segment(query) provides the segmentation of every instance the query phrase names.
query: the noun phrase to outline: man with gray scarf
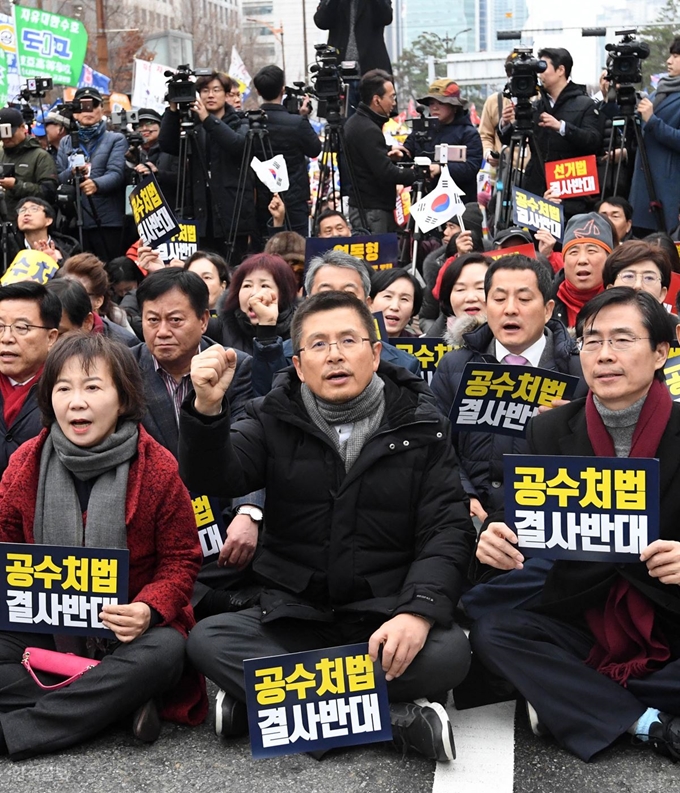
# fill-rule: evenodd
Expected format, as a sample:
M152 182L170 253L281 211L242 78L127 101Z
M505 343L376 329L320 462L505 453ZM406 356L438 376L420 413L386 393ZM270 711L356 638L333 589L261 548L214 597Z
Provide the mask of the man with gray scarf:
M447 691L464 679L470 660L466 636L453 620L475 536L459 479L456 458L448 438L448 421L438 415L429 387L418 376L381 360L373 319L366 305L348 292L328 291L312 296L299 307L292 325L293 365L282 372L270 394L247 407L247 417L231 426L227 389L236 366L235 352L216 345L193 358L191 374L196 398L184 400L180 420L179 470L190 488L199 483L211 495L232 497L265 486L265 532L252 567L265 588L259 605L243 611L206 618L192 632L187 649L194 665L220 687L216 711L216 732L227 737L246 731L243 659L367 641L372 659L380 657L388 684L394 740L401 749L411 748L434 760L452 760L455 754L451 727L443 704Z

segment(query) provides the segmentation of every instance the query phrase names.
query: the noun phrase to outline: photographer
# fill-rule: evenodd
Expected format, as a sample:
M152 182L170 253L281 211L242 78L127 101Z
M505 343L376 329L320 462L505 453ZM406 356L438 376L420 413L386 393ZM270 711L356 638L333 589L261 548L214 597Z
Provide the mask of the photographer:
M132 145L129 137L130 147L125 157L138 175L143 175L153 172L165 197L170 201L174 200L177 188L178 168L178 158L170 154L161 151L158 141L161 124L161 115L156 111L150 108L141 108L138 113L138 124L136 132L144 140L140 147L136 139Z
M379 69L375 69L363 75L359 85L361 101L356 113L346 122L345 129L346 155L352 161L355 180L349 191L349 219L353 229L366 226L371 233L393 232L397 230L394 214L396 199L396 185L412 185L418 174L415 168L399 168L392 161L391 156L404 156L398 148L390 152L381 130L396 104L396 95L391 75ZM362 221L358 206L363 206L366 217L366 225Z
M248 124L227 101L229 93L232 89L232 80L228 75L217 71L197 79L194 86L198 96L187 109L180 109L172 101L163 116L158 140L161 151L179 156L181 123L193 120L185 114L190 110L196 122L189 133L191 145L187 179L188 188L186 217L193 217L198 223L199 247L225 256L235 205ZM252 196L252 183L248 177L246 184L247 194L242 206L232 263L237 265L247 251L250 234L254 232L255 223Z
M53 231L56 213L51 204L41 198L29 196L20 200L17 206L17 219L14 233L8 237L8 260L11 261L23 249L37 250L46 253L59 263L80 252L80 247L78 241L72 237Z
M309 209L310 191L307 164L307 158L317 157L321 150L321 142L305 116L309 111L309 99L304 101L299 114L290 114L282 103L285 90L285 74L277 65L268 65L261 69L255 76L253 81L256 91L264 101L260 108L267 114L266 127L269 133L268 138L273 155L282 154L286 162L290 185L283 197L290 229L305 237L309 235ZM269 215L267 208L273 195L261 184L257 184L257 195L258 233L262 239L266 238Z
M98 90L91 87L76 90L74 100L77 112L72 113L76 124L75 133L64 138L60 144L57 160L60 184L76 182L76 187L80 190L83 219L84 248L106 261L120 254L123 245L122 230L124 219L125 183L125 153L127 145L123 134L107 131L103 115L102 98ZM78 155L85 155L86 165L73 165L79 161Z
M45 118L44 124L47 140L47 151L53 158L56 163L59 148L61 140L68 134L70 127L69 119L55 111L50 111Z
M538 99L533 102L533 137L542 162L533 157L528 164L522 186L528 191L542 196L546 190L544 166L546 162L599 153L602 139L601 125L596 105L588 95L585 86L577 85L570 80L573 61L568 51L562 48L546 48L538 51L538 57L546 62L547 68L540 75L541 86ZM503 144L509 144L514 130L514 105L503 108L500 138ZM575 215L587 211L589 206L587 200L576 198L562 201L566 219Z
M465 109L467 102L461 98L459 86L453 81L443 78L435 81L430 85L428 95L417 102L428 106L432 120L429 134L425 140L416 133L411 133L403 144L412 157L424 155L434 159L435 146L442 144L467 146L465 162L448 162L448 168L452 178L465 195L460 198L464 203L477 202L477 174L481 166L483 157L481 138ZM441 166L435 165L433 175L437 177Z
M14 108L7 107L0 110L0 138L2 142L0 153L0 164L2 164L2 176L0 186L5 192L8 221L16 221L16 206L23 197L32 196L41 197L51 203L55 201L57 186L57 175L54 161L36 139L29 137L21 111Z

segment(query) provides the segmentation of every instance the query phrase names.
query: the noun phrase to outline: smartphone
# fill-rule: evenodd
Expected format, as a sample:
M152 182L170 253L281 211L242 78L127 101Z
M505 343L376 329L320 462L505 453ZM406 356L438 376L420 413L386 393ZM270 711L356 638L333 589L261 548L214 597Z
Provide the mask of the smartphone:
M435 162L440 164L450 162L466 162L466 156L467 146L461 145L440 144L435 146Z

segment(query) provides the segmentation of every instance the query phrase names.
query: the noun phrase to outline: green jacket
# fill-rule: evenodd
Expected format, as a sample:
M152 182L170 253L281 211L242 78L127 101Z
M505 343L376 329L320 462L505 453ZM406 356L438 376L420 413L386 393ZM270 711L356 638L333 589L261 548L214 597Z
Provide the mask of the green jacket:
M36 139L28 137L22 143L12 148L4 148L0 150L0 163L13 163L15 167L16 186L5 191L8 219L16 222L16 205L22 198L30 196L40 197L52 204L55 202L58 179L55 161L48 152L44 150Z

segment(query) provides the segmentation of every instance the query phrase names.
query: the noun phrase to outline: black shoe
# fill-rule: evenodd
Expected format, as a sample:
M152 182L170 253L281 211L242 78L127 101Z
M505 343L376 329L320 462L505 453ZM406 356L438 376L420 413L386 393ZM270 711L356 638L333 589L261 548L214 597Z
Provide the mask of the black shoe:
M446 710L441 704L418 698L415 702L390 704L390 711L394 744L405 753L411 748L429 759L444 762L454 760L456 755L452 728Z
M649 742L657 753L670 757L676 763L680 758L680 718L666 713L661 712L659 715L659 720L652 723L649 729Z
M134 712L132 728L134 736L139 740L146 743L154 743L158 738L161 731L161 723L157 708L154 700L149 700Z
M248 730L247 709L244 703L233 698L224 691L220 689L216 697L215 731L218 736L229 737L237 737L247 734Z

